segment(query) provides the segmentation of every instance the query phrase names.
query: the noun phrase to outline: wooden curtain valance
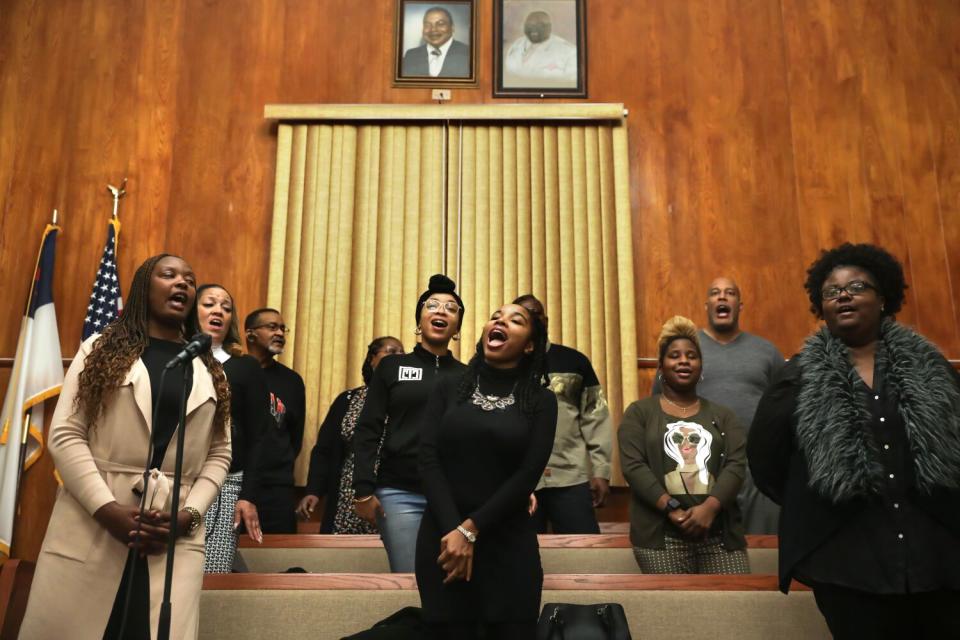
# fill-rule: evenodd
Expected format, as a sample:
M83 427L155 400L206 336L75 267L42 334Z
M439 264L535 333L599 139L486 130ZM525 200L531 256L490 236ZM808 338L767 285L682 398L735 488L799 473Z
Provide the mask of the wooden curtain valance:
M451 105L341 104L269 104L264 107L264 119L283 121L323 121L339 120L356 121L419 120L436 121L451 120L466 121L470 120L489 121L512 120L557 120L561 121L580 120L623 120L628 114L622 103L567 103L569 104Z

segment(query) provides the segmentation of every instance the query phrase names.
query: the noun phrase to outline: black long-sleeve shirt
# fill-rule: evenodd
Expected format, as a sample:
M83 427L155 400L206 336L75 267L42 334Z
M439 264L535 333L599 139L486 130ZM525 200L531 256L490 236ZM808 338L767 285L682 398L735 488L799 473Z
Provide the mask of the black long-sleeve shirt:
M293 486L294 462L302 446L305 416L305 388L303 380L299 374L279 362L274 362L263 369L270 397L270 410L274 419L264 436L260 454L260 483L265 486Z
M857 392L864 395L870 418L865 427L881 453L881 462L887 482L881 494L836 505L809 487L808 462L796 439L797 405L803 385L801 356L792 358L761 399L748 439L747 454L758 488L782 506L780 525L780 588L786 592L793 577L809 583L828 583L875 593L901 593L958 588L960 578L952 568L960 562L956 541L958 492L942 490L933 496L921 496L915 492L912 454L900 413L898 395L904 391L889 387L883 369L876 369L874 391L861 382ZM959 383L957 373L944 361L943 368Z
M529 494L534 490L553 449L557 416L557 399L549 389L537 387L536 408L532 419L519 409L519 401L503 410L484 411L469 400L458 402L458 380L442 382L434 392L427 407L421 444L419 467L428 504L442 532L450 532L467 518L472 519L481 533L506 521L525 516ZM484 365L480 370L478 388L481 393L501 397L509 396L517 384L518 370L494 370Z
M231 430L233 457L230 469L231 474L240 471L244 472L239 499L255 502L260 470L258 462L259 452L265 432L273 425L273 419L270 412L269 392L263 371L256 359L247 355L229 357L222 365L231 389Z
M343 392L334 400L319 430L317 440L311 454L306 491L306 495L326 496L325 509L321 521L321 533L333 533L337 506L340 477L346 455L344 439L341 434L343 421L350 405L351 394L356 393L359 389L353 389Z
M437 356L417 345L411 353L387 356L379 363L370 383L366 402L357 422L353 443L355 455L354 486L356 497L371 495L376 487L389 487L417 492L421 491L418 464L420 435L428 399L438 383L447 378L458 379L465 366L451 355ZM375 473L377 453L384 432L379 471ZM429 413L431 419L440 417Z

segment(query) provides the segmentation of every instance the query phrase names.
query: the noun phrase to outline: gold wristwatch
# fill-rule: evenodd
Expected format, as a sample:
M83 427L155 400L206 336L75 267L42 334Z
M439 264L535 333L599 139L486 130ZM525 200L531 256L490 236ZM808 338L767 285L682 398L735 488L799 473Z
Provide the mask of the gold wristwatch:
M202 514L194 507L184 507L183 510L189 513L191 517L191 520L185 533L187 535L192 535L198 531L203 522Z

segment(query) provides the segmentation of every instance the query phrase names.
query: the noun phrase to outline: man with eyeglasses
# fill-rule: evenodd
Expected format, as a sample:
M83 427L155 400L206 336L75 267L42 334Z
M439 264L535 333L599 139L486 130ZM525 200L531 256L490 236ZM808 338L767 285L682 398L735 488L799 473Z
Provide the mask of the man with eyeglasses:
M594 509L603 505L608 495L611 474L612 424L607 403L601 385L587 356L571 347L548 342L545 360L546 374L550 389L557 395L558 415L554 445L551 456L535 491L539 507L534 515L539 531L546 534L548 527L555 534L596 534L600 532ZM547 326L548 320L541 302L533 294L525 294L515 299L513 303L521 305Z
M775 346L768 340L742 330L738 323L743 304L739 285L731 278L722 276L714 279L709 286L705 306L708 324L698 332L703 359L703 378L697 388L698 395L732 409L745 429L749 430L761 396L784 365L784 358ZM747 534L776 534L778 529L779 507L758 491L748 473L738 495L738 502ZM652 394L661 393L661 385L658 378L653 385Z
M270 395L271 412L276 425L265 434L262 443L259 462L261 491L256 501L263 533L296 533L296 499L294 485L294 463L302 445L305 415L305 387L302 376L274 359L283 352L288 330L279 312L271 308L262 308L249 313L244 323L248 353L259 361L263 369Z

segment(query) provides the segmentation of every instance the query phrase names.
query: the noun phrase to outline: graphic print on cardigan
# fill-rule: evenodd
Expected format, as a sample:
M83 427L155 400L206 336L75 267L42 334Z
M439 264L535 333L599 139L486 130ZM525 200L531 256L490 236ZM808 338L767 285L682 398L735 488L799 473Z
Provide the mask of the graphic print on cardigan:
M884 481L879 449L870 432L869 423L871 416L864 397L856 388L859 377L851 362L848 347L823 328L807 340L800 354L802 384L797 406L797 441L807 460L810 487L832 502L837 503L880 493ZM884 372L885 386L895 396L906 433L913 462L918 492L929 495L935 487L960 489L960 392L944 359L931 343L913 331L887 318L882 323L877 355Z

